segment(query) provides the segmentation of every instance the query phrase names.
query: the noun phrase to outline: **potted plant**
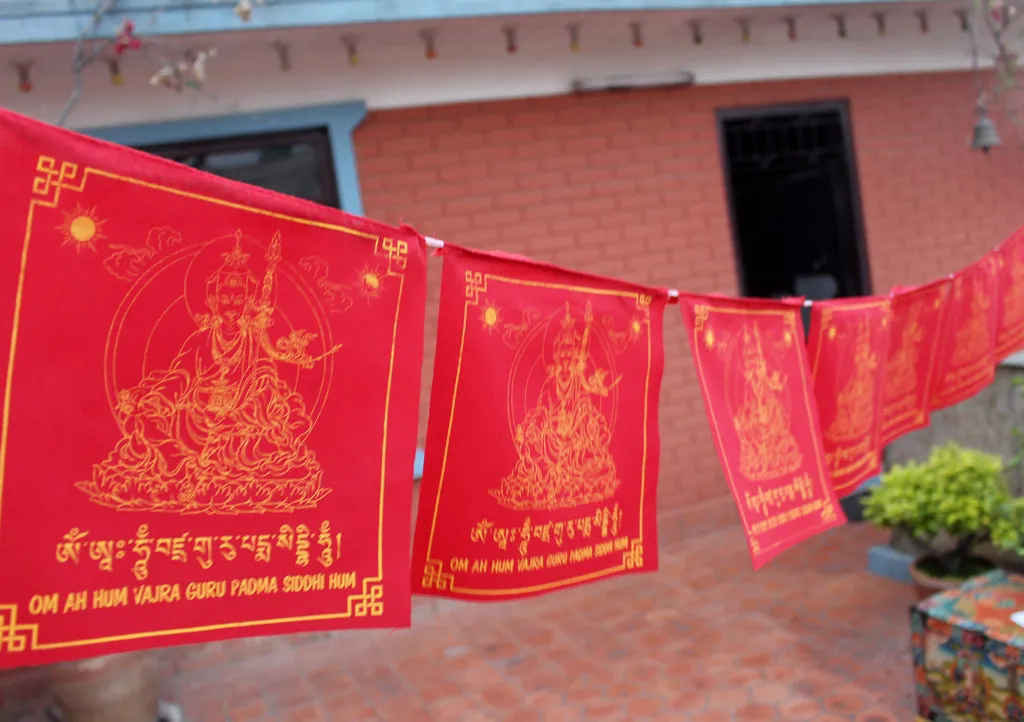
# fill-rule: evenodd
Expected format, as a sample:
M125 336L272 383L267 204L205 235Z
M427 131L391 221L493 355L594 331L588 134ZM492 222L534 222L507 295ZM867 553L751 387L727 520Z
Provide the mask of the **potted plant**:
M949 443L934 449L927 461L894 466L882 476L881 484L873 488L865 500L864 511L866 520L881 528L901 532L918 548L919 555L910 570L920 598L925 598L939 591L959 586L967 579L992 569L995 565L978 554L979 545L990 543L1000 549L1017 551L1021 545L1021 522L1024 518L1024 507L1011 494L1004 475L1004 464L1001 457Z

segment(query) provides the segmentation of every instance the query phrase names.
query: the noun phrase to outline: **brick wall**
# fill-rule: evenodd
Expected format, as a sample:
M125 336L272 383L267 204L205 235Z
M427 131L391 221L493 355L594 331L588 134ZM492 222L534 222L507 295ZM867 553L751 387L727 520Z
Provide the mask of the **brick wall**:
M503 249L586 271L697 292L738 292L714 114L719 108L846 98L850 101L873 286L880 293L896 283L920 283L958 269L989 249L1024 221L1024 157L1012 144L985 155L968 152L973 107L970 77L963 73L738 85L460 105L372 113L355 137L366 214L388 221L410 223L424 233L483 249ZM661 505L663 509L715 498L728 493L715 455L678 310L671 306L666 319L666 371L661 402ZM440 262L432 263L420 439L425 431L434 342Z

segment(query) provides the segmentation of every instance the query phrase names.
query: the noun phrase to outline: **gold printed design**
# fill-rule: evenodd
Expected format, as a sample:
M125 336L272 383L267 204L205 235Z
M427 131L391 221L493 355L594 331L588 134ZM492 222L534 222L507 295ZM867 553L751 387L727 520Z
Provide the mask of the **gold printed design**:
M453 574L447 573L443 571L443 562L436 560L427 560L423 570L422 587L425 589L436 589L442 591L446 591L450 589L454 578Z
M140 524L133 539L89 539L89 531L73 528L56 544L55 555L57 563L78 565L87 555L101 571L112 572L129 553L135 556L130 560L133 572L140 581L150 577L149 566L155 555L183 564L195 562L205 571L221 561L230 563L240 558L239 550L249 553L241 556L262 563L270 563L273 557L278 560L293 555L295 565L304 568L320 566L330 570L342 557L342 532L332 533L330 522L323 520L316 535L307 525L301 523L294 528L287 524L281 525L277 533L257 533L202 536L188 531L173 537L154 537L148 524Z
M480 319L483 329L489 333L493 333L501 324L501 309L494 303L488 302L483 305L480 315Z
M643 567L643 544L638 540L633 538L629 551L623 554L623 563L626 569L639 569Z
M0 657L5 652L19 652L28 649L52 650L84 647L104 643L151 638L169 634L186 635L227 629L266 628L270 625L345 619L358 615L378 616L384 614L383 589L380 585L382 570L378 563L376 576L362 579L362 593L348 597L347 608L324 614L310 614L296 617L246 619L196 627L166 628L151 631L118 635L101 639L81 638L39 643L37 624L18 623L18 606L0 604ZM34 211L57 208L63 192L82 192L89 176L97 176L122 183L132 188L146 188L161 193L190 198L210 205L258 215L264 219L270 217L300 226L324 229L374 241L376 237L358 229L267 212L246 206L158 185L134 178L122 176L94 168L81 168L73 163L58 163L50 156L40 156L37 164L38 176L31 181L32 198L29 203L29 227L26 232L23 258L27 256L32 227L31 220ZM104 374L113 416L117 419L118 389L126 387L136 388L136 382L118 385L116 372L130 366L141 356L143 378L152 368L146 332L121 334L117 324L124 321L132 304L145 289L127 293L111 326L107 341L107 367ZM285 313L305 327L316 329L323 345L319 350L332 348L331 328L324 325L323 310L316 301L314 288L306 284L297 267L285 262L280 265L281 288L285 289L287 279L292 285L290 299L275 298L275 306L279 303L284 310L277 312L272 321L288 330L293 327ZM65 535L66 548L58 548L58 562L65 554L76 553L76 557L67 556L67 564L91 559L105 565L107 556L113 545L115 559L121 559L123 550L144 556L154 552L163 553L165 539L143 536L140 527L137 550L123 540L90 540L88 550L83 540L90 532L82 531ZM330 383L333 372L333 353L317 354L322 360L315 364L312 372L302 368L302 377L319 375L320 391L303 396L310 404L309 413L314 423L318 420L325 400L329 397ZM204 554L207 549L219 550L227 561L238 555L229 536L213 537L194 537L196 554ZM175 249L165 254L171 258L154 257L152 272L142 270L136 275L144 275L147 281L152 281L157 273L161 275L183 259L188 266L189 249ZM295 293L302 296L314 318L311 323L297 318ZM192 317L191 308L199 309L204 305L202 299L188 307L187 299L180 297L162 310L167 313L185 306ZM118 341L131 348L127 355L132 363L118 365L111 357L117 357ZM8 378L13 373L15 337L20 315L15 311ZM0 434L0 492L3 484L3 461L7 441L6 434ZM172 539L168 552L172 561L179 559L178 537ZM347 571L342 573L345 589L356 573ZM256 555L261 554L263 535L259 535L254 547ZM149 304L142 314L162 312L160 307ZM196 274L197 285L202 285L206 272ZM399 325L399 311L397 307L394 318L395 328ZM9 416L10 398L4 406L5 416ZM197 560L203 568L208 568L204 557ZM129 377L140 370L136 368L129 371ZM213 242L192 247L210 246ZM339 547L341 534L337 534Z
M36 648L36 642L38 634L38 624L19 624L18 619L18 606L13 604L5 605L0 604L0 652L17 653Z
M500 488L489 491L500 505L512 509L563 509L602 501L611 497L620 484L609 448L613 428L601 408L601 399L613 400L613 391L622 379L610 369L600 368L592 355L592 343L595 332L592 307L588 300L583 317L583 330L579 331L568 302L560 323L554 313L536 326L530 336L543 342L559 326L552 343L551 359L535 405L518 424L509 410L518 460L513 471L501 481ZM523 366L526 344L520 349L510 375L510 396L516 395L520 380L517 376Z
M886 363L885 395L887 401L895 401L916 393L919 384L918 373L918 346L924 338L923 331L920 325L921 305L916 303L910 310L898 344Z
M702 304L694 306L694 315L695 313L694 325L695 329L698 333L704 330L704 326L708 319L710 314L710 310L708 306Z
M602 317L601 323L612 347L616 352L622 352L631 344L636 343L643 335L646 326L647 318L638 315L631 319L625 331L619 331L615 329L615 320L610 317ZM649 306L649 296L648 301L647 306Z
M513 349L518 349L527 339L532 329L537 325L540 320L540 313L533 309L528 309L522 312L522 321L518 324L513 324L505 323L502 341L505 345Z
M868 434L872 425L875 409L875 372L878 367L877 354L872 350L869 324L867 318L860 318L855 333L854 369L853 374L838 394L835 418L825 431L826 438L833 442L849 442L858 440Z
M385 274L378 266L365 266L359 273L358 278L359 294L367 299L375 299L379 297ZM321 289L327 290L325 286L321 284ZM331 284L332 287L340 284Z
M113 389L112 410L123 436L104 461L93 466L92 479L75 484L97 504L123 510L154 510L184 513L224 514L278 512L312 508L331 491L322 485L323 473L314 451L305 443L317 416L284 378L279 365L288 363L302 373L318 367L324 378L320 394L328 383L325 360L341 347L324 338L325 353L313 355L308 347L321 335L293 327L275 340L271 338L282 256L280 234L274 235L265 254L265 270L261 280L252 273L240 230L230 250L219 255L224 261L217 269L214 252L227 238L178 252L136 281L125 300L132 303L153 279L178 262L187 262L186 285L182 296L196 326L168 366L149 371L134 388ZM202 260L214 266L194 304L187 303L193 289L188 280ZM296 282L296 272L285 271L285 277ZM204 300L207 313L196 310Z
M744 326L742 336L742 370L744 386L742 402L733 420L740 447L739 464L740 472L749 479L755 481L773 480L798 469L804 460L791 429L791 418L782 397L788 378L777 369L771 369L766 357L759 325L755 321ZM783 341L787 346L791 343L790 332L785 331Z
M836 520L835 510L831 502L818 498L799 503L787 510L775 513L752 524L749 529L750 535L760 535L779 528L805 517L818 514L822 522L827 523ZM756 543L756 536L751 536L751 544Z
M991 303L986 294L982 279L975 277L972 283L972 292L969 316L957 331L949 370L946 377L946 383L956 383L962 376L971 374L971 368L965 369L965 365L975 365L987 357L990 340L990 328L988 320L988 312ZM957 298L962 298L964 279L960 277L954 291Z
M58 168L55 158L45 156L40 156L37 162L36 171L40 174L33 179L32 191L35 195L42 196L47 200L40 201L44 206L53 207L59 202L60 190L81 191L85 181L84 174L80 177L78 164L67 162L61 162ZM77 180L77 184L72 183Z
M76 565L80 562L83 541L88 535L88 531L82 531L76 527L63 536L62 542L57 545L56 556L57 563L64 563L71 562Z
M139 248L118 244L109 244L110 253L103 263L105 268L111 275L120 280L131 282L137 279L157 255L178 246L182 240L181 233L167 226L150 229L144 246Z
M1024 262L1017 251L1014 254L1010 262L1010 279L1008 287L1002 295L1003 310L1002 328L1007 329L1014 329L1024 321Z
M467 270L465 273L466 291L466 298L468 302L474 305L479 304L479 294L487 291L487 282L482 273Z
M529 552L531 541L535 540L543 544L553 544L560 549L566 541L573 542L577 537L586 540L598 535L602 538L617 537L624 518L624 512L616 502L610 508L606 506L584 516L543 523L533 523L531 517L527 517L520 527L496 527L495 523L485 519L480 520L469 532L470 542L487 544L490 539L500 551L505 551L518 540L517 548L521 557L526 557ZM431 570L430 574L439 574L442 567L438 566L436 570Z
M106 221L99 218L95 208L87 208L78 203L72 212L64 212L64 219L62 224L56 228L62 235L61 246L73 246L77 256L84 249L97 252L96 242L107 239L102 229Z
M353 303L350 293L350 289L345 285L328 280L329 268L326 261L316 256L306 256L299 260L299 266L310 275L321 292L321 297L328 312L333 313L341 313L352 307ZM379 287L379 280L375 275L374 279Z
M386 257L387 261L387 275L397 277L403 275L407 267L408 259L408 242L403 240L396 240L389 238L377 239L375 246L375 255L381 255Z
M371 583L365 579L362 594L349 596L348 601L348 610L350 615L356 617L364 617L368 616L375 617L383 616L384 612L383 595L383 585L379 583Z
M778 486L766 488L758 485L753 493L749 489L744 491L744 499L747 508L762 517L767 517L774 512L785 507L793 507L794 502L808 503L813 500L815 490L812 479L807 473L799 475L790 482Z

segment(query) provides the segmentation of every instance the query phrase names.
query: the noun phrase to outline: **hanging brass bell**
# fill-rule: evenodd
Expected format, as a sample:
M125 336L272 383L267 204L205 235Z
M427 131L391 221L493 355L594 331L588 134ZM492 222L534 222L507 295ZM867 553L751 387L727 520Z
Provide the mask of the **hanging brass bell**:
M980 150L986 153L993 147L998 147L1002 145L1001 139L993 122L984 108L979 108L978 110L976 122L974 126L971 146L972 150Z

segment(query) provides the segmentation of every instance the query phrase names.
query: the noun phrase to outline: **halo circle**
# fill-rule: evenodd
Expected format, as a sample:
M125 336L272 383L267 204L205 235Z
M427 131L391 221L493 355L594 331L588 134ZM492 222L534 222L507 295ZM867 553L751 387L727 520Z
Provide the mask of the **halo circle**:
M205 301L206 277L199 278L203 269L210 266L210 253L220 260L214 268L219 268L223 261L218 249L228 242L235 244L235 233L178 249L151 263L138 277L126 293L114 314L109 327L104 354L104 381L108 404L115 421L120 418L117 409L119 392L134 386L150 371L167 366L171 358L150 361L149 352L153 336L169 324L176 305L181 307L178 322L185 316L198 326L198 317L203 313L198 298L201 294ZM272 328L280 328L285 333L311 321L318 339L313 342L326 351L336 346L326 310L299 270L283 258L277 265L272 300L278 300L282 283L287 283L289 296L298 308L287 313L275 307ZM335 359L332 353L314 365L316 397L308 409L314 428L323 410L333 375ZM162 286L171 274L179 276L178 294L169 302L156 300ZM250 264L256 258L264 258L267 246L242 235L243 249L259 251L250 255ZM125 369L124 350L128 344L135 345L135 356L144 358L143 368L136 369L132 363ZM295 368L295 383L300 375L312 371ZM187 341L184 335L178 343Z
M517 428L522 422L527 412L536 405L548 381L548 370L553 363L554 341L561 329L561 323L565 316L565 306L561 307L535 323L523 339L514 356L509 376L507 399L507 411L510 435L515 438ZM594 366L609 370L609 383L617 377L614 351L606 332L597 322L591 324L590 345L590 357ZM607 399L598 398L594 400L607 419L609 435L614 435L619 407L619 388L617 384L610 391ZM582 315L570 306L570 310L576 329L582 322ZM595 354L595 339L601 354ZM584 373L591 372L589 366Z
M746 382L743 358L744 348L743 333L748 327L752 337L755 327L761 338L761 348L769 370L777 369L779 357L778 348L783 341L772 339L766 335L761 325L753 321L750 326L739 330L728 338L724 352L727 370L726 399L732 417L737 414L745 401ZM787 414L791 416L793 405L788 383L776 395ZM793 343L799 342L796 338Z

